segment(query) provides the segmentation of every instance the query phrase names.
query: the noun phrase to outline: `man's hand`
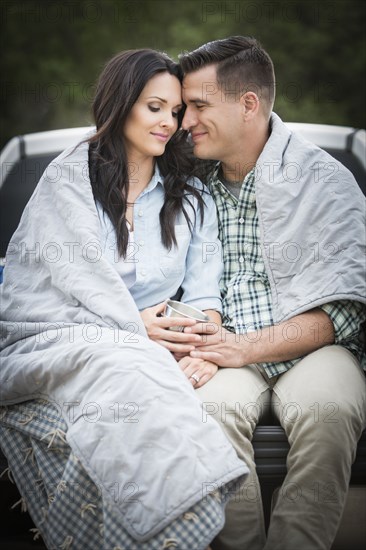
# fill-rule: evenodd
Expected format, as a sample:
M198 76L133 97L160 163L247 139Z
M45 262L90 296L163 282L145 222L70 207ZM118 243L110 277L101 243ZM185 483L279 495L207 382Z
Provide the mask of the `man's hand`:
M322 310L317 307L281 323L240 335L229 332L212 322L206 323L198 323L194 326L185 328L185 333L201 334L201 344L196 346L195 350L190 352L191 357L205 359L223 367L239 367L251 364L270 362L278 362L295 359L306 355L326 345L334 344L334 328L330 317Z
M239 336L212 322L206 323L198 323L193 327L186 328L184 333L189 333L193 332L201 335L201 343L196 345L196 349L190 353L191 358L196 358L214 363L219 366L226 367L241 367L247 364L245 360L245 353Z
M191 327L197 322L191 319L168 317L161 317L160 314L164 312L166 301L155 306L148 308L140 312L141 317L145 326L149 338L160 344L173 353L186 354L195 349L195 344L199 344L201 340L199 336L193 333L188 333L173 331L169 330L169 327L174 327L178 326Z
M186 356L179 361L179 365L195 389L202 387L206 383L216 374L218 370L218 366L211 362L200 359L195 359L189 356Z

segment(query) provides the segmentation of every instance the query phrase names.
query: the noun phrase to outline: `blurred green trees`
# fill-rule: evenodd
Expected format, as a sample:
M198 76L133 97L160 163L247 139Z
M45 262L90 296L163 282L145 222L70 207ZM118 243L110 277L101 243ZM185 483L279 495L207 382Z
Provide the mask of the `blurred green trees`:
M199 1L193 0L1 0L0 4L2 27L0 34L1 46L1 124L0 147L13 135L47 129L87 125L92 123L90 112L94 83L105 61L118 51L131 48L150 47L163 50L176 58L182 50L191 50L205 42L235 34L255 36L269 52L275 64L277 79L277 95L275 110L284 120L326 123L365 127L365 2L355 0L286 0Z

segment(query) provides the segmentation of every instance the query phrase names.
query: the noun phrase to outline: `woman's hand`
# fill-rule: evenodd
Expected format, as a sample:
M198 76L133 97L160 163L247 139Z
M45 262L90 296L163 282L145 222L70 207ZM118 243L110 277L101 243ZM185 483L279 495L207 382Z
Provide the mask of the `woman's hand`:
M179 366L190 381L195 389L202 387L206 383L216 374L218 370L218 366L210 361L206 361L201 359L195 359L189 356L186 356L179 361Z
M175 354L186 354L195 349L195 345L199 344L201 339L197 334L180 332L169 330L169 327L174 327L178 326L191 327L195 325L196 321L192 319L165 317L159 316L164 312L166 301L154 306L146 309L140 312L141 317L145 326L149 338L160 344Z

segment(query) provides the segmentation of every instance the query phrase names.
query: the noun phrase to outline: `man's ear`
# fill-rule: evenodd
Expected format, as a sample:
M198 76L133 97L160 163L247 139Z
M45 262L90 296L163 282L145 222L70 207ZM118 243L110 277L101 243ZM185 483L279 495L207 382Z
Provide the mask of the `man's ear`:
M253 119L258 113L260 104L259 99L256 93L251 91L247 91L247 92L243 94L240 98L240 102L242 107L242 112L244 121L248 121Z

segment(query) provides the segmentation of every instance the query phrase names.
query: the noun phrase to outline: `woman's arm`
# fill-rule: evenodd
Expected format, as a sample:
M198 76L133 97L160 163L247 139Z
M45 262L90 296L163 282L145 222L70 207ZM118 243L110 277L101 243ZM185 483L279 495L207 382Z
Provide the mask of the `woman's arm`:
M181 286L183 291L181 301L193 306L204 311L211 310L221 311L221 296L219 284L223 271L222 249L220 241L218 237L218 227L216 207L211 196L207 193L204 193L204 200L206 205L204 209L204 221L202 225L199 213L197 213L186 260L186 269L184 279Z
M204 312L208 317L210 321L216 325L214 326L221 326L222 324L221 314L218 311L214 310L205 310ZM177 361L179 361L188 354L186 353L174 353L174 356ZM218 369L213 373L216 374L217 370ZM214 375L212 374L213 375L209 377L211 378ZM186 361L184 364L187 365ZM192 344L196 344L195 342Z
M221 326L221 301L219 283L223 268L220 243L218 239L218 229L216 209L212 199L209 194L203 194L206 205L204 211L204 222L201 227L201 221L199 213L191 213L194 223L186 257L184 277L181 285L183 292L181 301L199 309L205 312L213 323ZM199 336L192 333L180 332L169 330L170 327L178 326L191 327L195 325L195 321L191 320L171 317L167 318L161 316L165 307L165 302L161 302L155 306L145 309L140 313L149 337L162 345L172 352L177 360L190 353L201 340ZM197 182L197 186L202 186L201 182Z
M209 318L209 320L215 323L220 326L222 325L222 321L221 314L216 310L204 310L204 312Z

